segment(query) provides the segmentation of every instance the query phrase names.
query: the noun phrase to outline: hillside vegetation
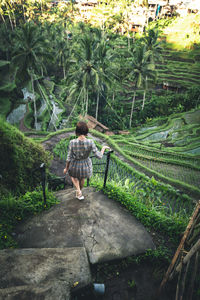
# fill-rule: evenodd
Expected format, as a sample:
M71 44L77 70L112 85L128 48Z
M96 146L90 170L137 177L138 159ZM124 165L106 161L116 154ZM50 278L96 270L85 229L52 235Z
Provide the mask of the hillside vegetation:
M0 119L0 155L1 159L0 164L0 173L1 177L0 182L0 197L4 196L10 193L15 194L23 194L27 191L34 190L32 189L41 182L40 170L35 170L40 167L41 163L45 163L48 167L48 165L50 158L49 154L39 145L32 140L24 136L19 130Z
M20 129L50 131L71 126L72 121L77 120L79 114L88 113L113 130L129 128L145 123L146 119L163 115L163 106L166 100L171 112L183 112L198 106L200 101L198 96L199 92L200 71L199 48L199 15L192 14L183 18L171 18L158 20L149 24L144 33L136 33L129 30L126 12L130 10L131 2L121 1L109 2L107 6L103 1L95 8L90 9L85 23L86 16L71 1L53 6L47 1L38 2L33 0L16 6L14 0L8 8L5 3L1 4L3 18L0 22L0 76L1 80L0 93L0 114L11 123L17 125ZM169 103L169 92L164 89L172 90L175 99ZM23 90L30 96L25 98ZM190 92L195 89L195 95Z

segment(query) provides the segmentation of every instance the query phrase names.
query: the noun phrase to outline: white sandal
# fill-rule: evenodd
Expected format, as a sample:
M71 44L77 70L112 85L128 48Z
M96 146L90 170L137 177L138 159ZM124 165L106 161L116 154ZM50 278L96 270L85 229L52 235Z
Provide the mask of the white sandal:
M84 200L84 195L83 197L82 193L81 191L78 195L78 191L76 191L76 198L79 200Z

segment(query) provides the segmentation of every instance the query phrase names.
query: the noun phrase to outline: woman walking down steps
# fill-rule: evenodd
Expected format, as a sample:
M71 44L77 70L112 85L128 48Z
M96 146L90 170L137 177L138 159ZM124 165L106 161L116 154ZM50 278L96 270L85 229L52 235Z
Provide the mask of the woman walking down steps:
M84 200L84 196L82 194L82 189L84 185L85 178L90 178L92 175L92 162L89 156L92 151L97 158L102 159L105 149L111 149L107 146L103 146L99 152L93 140L87 139L87 135L89 131L87 124L84 122L78 122L76 128L75 133L77 138L70 141L65 170L64 168L63 172L64 174L68 173L76 189L76 198L80 200Z

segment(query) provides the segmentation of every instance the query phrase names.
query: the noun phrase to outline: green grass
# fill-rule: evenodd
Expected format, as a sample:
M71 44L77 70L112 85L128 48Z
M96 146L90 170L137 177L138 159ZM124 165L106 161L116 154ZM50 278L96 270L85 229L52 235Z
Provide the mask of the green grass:
M192 157L188 155L181 154L174 152L170 152L170 153L163 150L152 149L152 147L149 147L145 145L139 145L136 143L126 142L125 138L122 140L118 140L119 145L125 152L128 151L133 155L137 156L137 155L142 157L151 159L155 160L156 159L161 161L165 161L167 163L173 163L179 165L181 165L199 170L200 170L200 159L196 158L197 157Z
M161 174L169 178L171 178L190 185L198 188L199 187L200 177L200 167L196 167L199 169L191 168L188 164L188 167L182 164L182 166L180 161L176 162L168 161L164 159L163 162L161 159L157 159L150 157L149 157L142 155L136 155L129 151L125 151L125 154L130 155L128 156L132 157L138 162L144 166Z
M60 203L51 192L46 189L46 204L44 203L42 190L39 188L31 192L27 192L26 194L19 197L15 197L11 194L5 197L1 198L0 203L0 249L17 248L17 243L13 238L12 233L16 225L25 220L29 217L33 216L45 210L47 210L53 205Z
M156 201L155 194L152 201L150 199L146 200L145 198L148 198L148 195L145 196L145 191L141 189L134 192L131 192L129 188L126 184L122 184L118 181L109 181L107 184L105 189L103 189L104 193L109 197L119 202L123 205L139 220L140 220L145 227L150 229L154 229L158 232L159 231L166 234L175 240L178 240L180 235L184 230L190 217L182 213L178 214L176 213L168 215L166 213L166 209L163 202L161 202L157 199ZM97 178L92 179L91 185L92 185L100 189L102 188L102 182Z

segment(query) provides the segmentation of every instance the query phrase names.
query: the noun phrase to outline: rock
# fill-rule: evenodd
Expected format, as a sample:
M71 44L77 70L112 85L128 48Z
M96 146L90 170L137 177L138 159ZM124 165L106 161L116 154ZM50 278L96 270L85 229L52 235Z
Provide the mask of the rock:
M15 238L21 249L0 250L0 300L8 300L25 299L38 300L42 299L47 300L56 300L68 299L72 288L80 289L92 283L89 262L93 264L118 259L137 254L143 253L148 249L154 249L155 247L150 236L142 224L131 214L116 201L108 198L101 192L96 192L94 188L84 188L83 193L85 197L84 201L80 201L75 198L75 189L62 190L55 193L61 202L50 209L39 214L19 225L14 229L16 234Z
M25 248L42 248L47 247L52 248L85 247L91 264L123 258L129 256L143 253L148 249L154 249L155 247L150 236L142 224L129 212L114 200L110 199L100 191L96 192L94 188L84 188L83 193L85 197L85 201L80 201L75 198L75 190L71 189L63 190L56 193L57 196L62 202L51 209L33 218L29 221L18 226L15 230L17 234L16 239L20 247Z
M62 300L70 299L70 291L76 283L76 288L86 286L91 283L91 277L89 265L86 253L84 248L78 247L77 248L53 249L48 248L38 249L25 249L3 250L0 251L0 263L1 267L0 272L0 300L28 299L35 300L33 299L55 300L55 299Z
M54 282L49 282L45 284L36 285L18 286L9 288L1 289L0 290L0 299L3 300L14 300L18 299L23 300L40 300L38 299L47 300L63 300L70 299L70 290L66 282L60 282L52 281Z
M118 203L116 201L109 199L101 192L97 192L90 189L90 193L85 192L86 196L85 203L79 208L79 213L82 217L80 220L83 240L89 259L92 264L109 261L143 253L148 249L154 249L155 247L150 236L142 224L132 215Z

